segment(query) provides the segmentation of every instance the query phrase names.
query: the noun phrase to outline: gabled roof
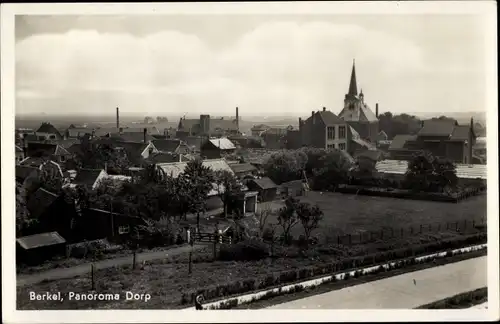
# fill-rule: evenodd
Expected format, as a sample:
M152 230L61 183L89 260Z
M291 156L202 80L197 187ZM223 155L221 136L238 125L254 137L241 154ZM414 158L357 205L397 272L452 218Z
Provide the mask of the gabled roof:
M70 154L66 149L59 145L54 143L27 142L27 155L30 156L41 154L45 156L56 155L68 155Z
M17 243L26 250L33 249L41 247L54 245L58 244L62 244L66 242L66 240L56 232L50 232L48 233L44 233L27 236L21 237L16 239Z
M361 137L357 131L351 126L349 126L349 129L351 133L351 140L363 147L367 148L368 149L376 149L376 146L361 138Z
M146 149L150 143L128 142L117 141L114 145L116 147L120 147L124 149L130 162L134 163L135 164L140 164L143 160L142 154Z
M451 136L457 123L453 121L445 120L425 120L423 126L418 133L418 136L443 136L447 137Z
M41 125L36 132L47 133L56 134L60 135L59 131L50 123L45 123L45 122L41 124Z
M320 111L316 114L319 114L325 125L330 125L345 124L345 121L343 120L332 112L330 111L325 111Z
M81 145L80 143L76 143L72 145L66 150L72 154L77 154L81 153Z
M212 145L221 150L229 150L236 149L235 145L228 139L226 138L216 138L212 139L209 139L209 141Z
M30 213L33 218L37 218L51 205L58 199L58 195L47 190L42 188L40 188L28 197L30 198L27 201L27 207Z
M154 164L163 163L169 163L178 162L181 158L180 154L175 153L163 152L159 152L161 153L152 154L145 160L146 162Z
M181 145L181 141L178 139L164 139L160 140L154 140L152 141L154 146L161 152L175 152L177 148Z
M78 185L86 186L91 187L95 184L96 181L103 172L105 173L105 171L101 169L80 169L72 183Z
M253 179L249 181L252 182L256 184L259 188L264 190L267 189L271 189L279 187L268 177L264 177L259 179Z
M50 141L53 143L58 145L63 148L67 150L69 148L73 145L81 142L78 139L74 138L75 139L70 139L56 140Z
M240 163L236 164L231 164L230 167L233 171L236 174L241 173L252 172L257 170L252 164L248 163Z
M69 137L72 137L77 138L86 134L92 134L92 131L94 131L90 128L68 128L67 131Z
M417 136L416 135L412 135L400 134L401 135L396 135L393 139L389 147L389 150L395 150L404 149L407 142L416 140Z
M464 125L458 125L460 126L455 126L451 135L450 140L457 141L468 141L469 137L470 126Z

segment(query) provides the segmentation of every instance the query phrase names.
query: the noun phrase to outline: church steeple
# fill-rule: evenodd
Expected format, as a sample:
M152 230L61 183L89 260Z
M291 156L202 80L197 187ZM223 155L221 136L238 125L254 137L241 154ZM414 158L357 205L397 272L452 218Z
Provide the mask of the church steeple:
M357 86L356 76L355 69L355 61L353 58L353 65L352 69L350 82L348 94L350 96L356 96L358 95Z

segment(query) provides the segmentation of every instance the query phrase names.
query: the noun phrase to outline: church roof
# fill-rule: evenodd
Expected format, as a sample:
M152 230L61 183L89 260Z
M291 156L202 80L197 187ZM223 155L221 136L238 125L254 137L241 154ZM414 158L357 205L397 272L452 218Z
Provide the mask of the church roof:
M355 63L353 59L353 64L352 69L350 83L348 93L348 95L353 96L357 96L358 94L357 87L357 83L355 69Z

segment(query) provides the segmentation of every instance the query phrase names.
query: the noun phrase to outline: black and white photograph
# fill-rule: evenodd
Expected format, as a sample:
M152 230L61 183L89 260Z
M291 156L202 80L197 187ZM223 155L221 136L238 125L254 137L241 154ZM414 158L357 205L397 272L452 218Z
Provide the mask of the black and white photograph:
M300 2L52 4L2 4L2 110L2 292L5 323L147 322L366 321L395 320L499 320L498 197L498 107L496 3L492 1L338 2Z

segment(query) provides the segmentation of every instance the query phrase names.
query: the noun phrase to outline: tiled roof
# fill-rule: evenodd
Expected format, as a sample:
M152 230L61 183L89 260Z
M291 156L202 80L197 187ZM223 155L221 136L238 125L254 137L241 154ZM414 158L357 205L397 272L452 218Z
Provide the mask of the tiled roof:
M59 134L60 135L58 130L50 123L42 123L41 125L36 132L47 133Z
M454 130L456 124L454 121L444 120L425 120L423 127L419 130L418 136L451 136Z
M252 172L257 170L252 164L248 163L240 163L236 164L231 164L230 166L234 173L236 174L241 173Z
M32 194L27 201L27 207L30 213L33 218L37 218L51 205L57 200L58 197L59 196L42 188L40 188Z
M162 163L168 163L179 162L180 156L176 153L163 152L161 153L152 154L146 159L146 163L147 162L155 164Z
M367 104L362 104L361 107L361 111L367 121L371 122L375 122L379 120Z
M67 131L69 137L72 137L77 138L86 134L92 134L92 131L94 131L90 128L69 128Z
M128 142L123 142L119 141L114 144L115 147L120 147L124 149L130 162L136 164L140 164L143 160L142 154L149 144L150 143Z
M409 141L413 141L416 140L417 136L413 135L404 135L400 134L402 135L396 135L393 139L389 147L389 150L394 150L403 149L405 148L405 144Z
M376 146L361 138L359 134L352 126L348 126L350 131L352 135L351 140L363 147L367 148L368 149L376 149Z
M195 151L200 151L201 144L203 143L204 139L203 137L191 136L189 136L184 139L184 140L189 147Z
M175 152L175 150L179 147L181 143L179 139L166 139L162 140L154 140L152 141L154 146L161 152Z
M210 139L209 142L216 147L222 150L229 150L236 149L235 145L228 139L226 138L217 138L213 139Z
M456 173L458 178L469 179L486 179L487 175L487 165L474 164L470 165L466 164L456 164ZM398 174L406 174L408 162L401 160L385 160L377 162L376 167L377 171L381 173Z
M79 185L92 187L95 183L99 176L105 170L99 169L80 169L72 183L75 184Z
M459 141L467 141L469 137L470 126L466 125L460 125L454 127L450 140Z
M76 154L81 153L81 144L79 143L77 143L72 145L66 150L72 154Z
M277 188L277 186L271 179L267 177L265 177L258 179L253 179L249 181L252 182L256 184L260 189L268 189Z
M27 236L21 237L16 239L17 243L26 250L47 246L59 244L63 244L67 241L56 232L50 232L48 233L44 233Z
M330 111L320 111L316 114L319 114L325 125L330 125L345 124L345 121L343 120L332 112Z
M189 162L176 162L174 163L160 163L156 165L163 170L167 176L171 176L176 178L183 172ZM234 174L232 170L228 164L224 159L213 159L209 160L203 160L203 166L208 167L214 171L227 171Z

